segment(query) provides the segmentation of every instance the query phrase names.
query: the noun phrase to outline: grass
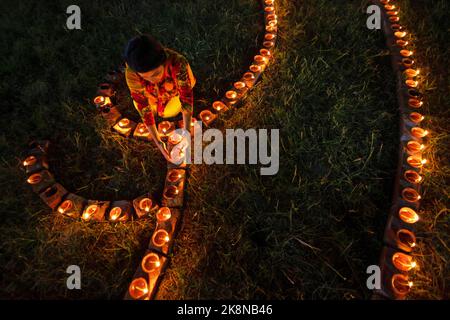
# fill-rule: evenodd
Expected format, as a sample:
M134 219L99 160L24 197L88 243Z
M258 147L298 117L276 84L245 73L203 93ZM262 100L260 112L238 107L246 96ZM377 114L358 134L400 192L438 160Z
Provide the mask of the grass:
M366 299L372 294L365 287L367 266L378 263L382 237L389 207L397 154L397 110L394 79L381 31L368 31L365 26L367 3L279 0L278 11L281 32L273 64L241 108L232 111L217 124L219 128L280 128L281 137L280 172L274 177L260 177L258 166L193 166L187 192L188 200L183 227L177 239L173 258L157 297L162 299ZM145 192L159 192L165 172L163 161L151 144L126 140L108 130L98 118L89 102L102 75L119 64L126 40L139 32L149 32L187 56L197 77L196 109L200 110L222 93L230 83L238 79L257 50L262 29L257 1L156 1L134 4L117 1L78 2L82 12L82 31L68 31L64 29L68 1L56 4L2 2L2 11L9 14L2 19L1 75L9 80L0 84L3 100L0 142L2 188L1 263L3 267L0 296L6 298L120 299L126 290L154 226L153 219L115 225L81 223L59 218L48 209L24 182L24 174L20 168L20 154L32 137L49 138L52 142L51 167L58 180L67 188L87 198L100 199L130 199ZM431 125L433 135L430 151L431 167L426 177L424 210L416 288L411 298L443 299L447 297L448 225L446 202L448 195L448 113L445 103L448 99L448 45L444 45L448 29L448 4L443 0L401 5L411 14L407 24L417 37L418 59L424 64ZM66 267L76 263L82 268L82 291L70 291L65 288ZM137 114L129 107L130 115L137 120Z

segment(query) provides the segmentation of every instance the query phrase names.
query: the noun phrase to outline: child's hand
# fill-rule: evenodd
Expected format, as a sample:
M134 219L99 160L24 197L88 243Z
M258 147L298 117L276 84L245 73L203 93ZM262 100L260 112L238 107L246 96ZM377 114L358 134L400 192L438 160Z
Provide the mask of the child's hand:
M161 140L157 142L157 145L160 150L162 154L165 158L167 161L171 161L170 155L166 145L163 141L162 142Z

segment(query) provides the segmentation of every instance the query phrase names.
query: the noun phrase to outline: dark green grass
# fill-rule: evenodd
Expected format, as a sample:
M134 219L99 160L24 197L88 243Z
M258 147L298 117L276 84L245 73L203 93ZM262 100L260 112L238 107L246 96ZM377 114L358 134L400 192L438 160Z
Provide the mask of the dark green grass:
M281 32L274 63L240 109L232 112L217 124L222 128L279 128L281 133L280 171L275 177L261 177L257 166L193 166L188 188L188 203L182 231L177 239L174 256L158 296L164 299L226 298L325 299L369 298L371 294L365 287L367 265L377 264L388 210L397 154L398 137L394 79L382 32L369 32L365 26L365 3L319 1L279 1ZM121 298L138 264L154 225L152 219L122 225L86 224L58 218L47 209L25 184L19 157L24 145L34 137L49 138L54 142L51 157L52 171L67 188L89 198L112 199L132 198L147 191L156 192L161 188L165 169L161 158L150 144L129 141L111 133L97 118L89 102L102 75L118 64L125 41L138 32L150 32L188 57L198 79L196 108L201 108L223 93L226 86L238 79L258 48L262 26L256 1L141 1L132 5L125 1L80 2L83 31L64 31L67 2L56 4L2 2L2 78L9 79L0 84L2 98L1 171L3 193L0 203L3 220L1 231L2 298ZM435 143L440 167L430 172L431 179L428 185L428 235L432 236L424 250L424 263L434 268L419 271L418 297L441 298L445 296L445 264L449 257L444 226L446 162L448 151L440 147L448 140L445 103L448 99L448 85L441 63L448 63L448 54L444 55L442 23L432 20L419 10L416 20L425 21L415 26L424 45L431 48L423 58L429 65L435 104L433 124L442 129ZM76 292L65 290L66 269L69 264L81 265L83 290ZM426 8L435 16L449 11L445 1L435 1ZM429 34L423 32L427 27L434 31Z

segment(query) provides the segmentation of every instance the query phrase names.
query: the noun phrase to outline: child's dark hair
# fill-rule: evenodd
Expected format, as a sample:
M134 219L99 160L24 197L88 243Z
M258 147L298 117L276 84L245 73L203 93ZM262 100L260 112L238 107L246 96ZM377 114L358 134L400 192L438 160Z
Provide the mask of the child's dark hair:
M149 35L144 34L135 37L130 40L127 45L125 49L124 56L126 62L130 68L137 72L144 73L156 68L164 63L167 57L164 49L162 45L153 37Z

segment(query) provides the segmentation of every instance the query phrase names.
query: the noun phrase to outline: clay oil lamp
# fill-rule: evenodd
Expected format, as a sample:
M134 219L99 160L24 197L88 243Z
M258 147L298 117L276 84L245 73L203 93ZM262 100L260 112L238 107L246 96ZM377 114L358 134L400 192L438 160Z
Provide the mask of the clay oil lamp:
M393 292L397 295L400 296L406 296L410 291L413 284L412 282L408 280L408 277L402 274L396 274L394 275L393 275L391 283Z
M152 242L155 246L160 247L162 247L167 244L170 240L170 239L169 235L167 231L163 229L156 230L152 237Z
M147 212L147 213L150 212L153 204L151 199L149 198L144 198L139 201L139 206L140 210Z
M156 214L157 221L160 222L164 222L170 219L172 215L171 216L171 212L170 208L166 207L161 207Z
M161 264L159 256L155 253L149 253L142 259L141 266L143 271L147 273L150 273L156 271L159 267L160 269Z
M37 160L35 156L29 156L23 161L23 165L24 167L31 166L35 164L36 164Z
M129 292L130 296L134 299L140 299L144 297L144 296L148 294L149 290L147 282L144 278L135 278L131 283L129 287Z
M409 119L413 122L418 124L419 123L424 120L424 116L421 114L417 112L412 112L409 117Z
M418 138L422 138L426 137L429 133L429 131L419 127L414 127L411 129L411 133L414 137Z
M400 229L396 234L398 242L399 242L403 245L411 249L413 249L416 245L416 238L414 234L410 231L406 229Z
M215 115L210 111L208 110L204 110L200 112L199 116L201 121L207 125L208 125L215 119Z
M70 211L73 207L73 202L70 200L64 200L59 206L57 210L59 213L64 214L65 214Z
M409 58L403 58L402 61L402 65L407 68L411 68L415 63L415 61L413 59Z
M165 188L164 193L164 197L167 199L174 199L179 193L179 191L177 187L172 185Z
M421 198L420 194L414 189L412 188L404 188L402 192L402 198L407 201L410 202L416 202L420 200Z
M183 176L181 170L173 169L169 172L168 176L168 180L170 183L174 183L180 180Z
M87 207L82 215L82 219L86 221L90 220L92 217L99 209L98 205L91 205Z
M109 220L115 222L127 221L128 217L122 209L123 208L117 207L115 207L111 209L109 213Z
M42 177L40 173L36 173L29 176L29 178L27 180L28 183L32 185L34 185L40 183L42 181Z
M408 151L409 152L413 154L416 153L423 151L425 148L425 146L416 141L409 141L406 146L406 147Z
M407 159L407 163L411 166L415 168L420 168L427 163L427 160L422 158L421 156L415 155L413 156L409 156Z
M212 105L213 109L219 112L227 109L225 104L221 101L214 101Z
M404 207L399 210L399 216L401 220L409 224L413 224L417 222L419 220L419 216L413 209L406 207Z
M255 74L251 72L247 72L243 75L243 79L247 87L252 87L255 81Z

